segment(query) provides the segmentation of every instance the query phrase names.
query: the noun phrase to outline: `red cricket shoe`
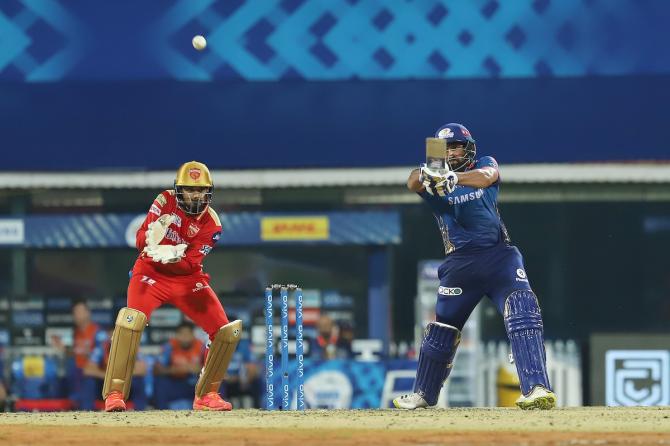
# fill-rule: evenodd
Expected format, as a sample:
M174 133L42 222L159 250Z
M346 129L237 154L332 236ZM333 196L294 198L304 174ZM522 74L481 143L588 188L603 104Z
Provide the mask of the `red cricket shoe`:
M216 392L209 392L203 396L194 398L193 407L194 410L219 411L232 411L232 404L226 401Z
M126 405L121 392L115 391L111 391L105 399L105 412L119 412L126 411Z

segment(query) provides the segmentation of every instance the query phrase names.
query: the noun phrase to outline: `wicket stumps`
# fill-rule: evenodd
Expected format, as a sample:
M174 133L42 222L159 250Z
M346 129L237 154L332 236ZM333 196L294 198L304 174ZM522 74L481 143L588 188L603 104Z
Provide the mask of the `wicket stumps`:
M273 381L274 377L274 350L275 352L273 325L273 295L279 291L280 301L280 314L281 318L280 343L281 402L279 409L288 411L290 407L289 353L288 355L289 328L288 305L289 290L293 294L295 305L295 339L296 343L295 354L297 364L296 371L296 392L297 396L296 405L297 410L305 410L304 395L304 367L303 312L303 302L302 289L296 285L288 285L274 284L266 288L265 295L266 341L266 353L265 357L266 367L266 410L277 410Z

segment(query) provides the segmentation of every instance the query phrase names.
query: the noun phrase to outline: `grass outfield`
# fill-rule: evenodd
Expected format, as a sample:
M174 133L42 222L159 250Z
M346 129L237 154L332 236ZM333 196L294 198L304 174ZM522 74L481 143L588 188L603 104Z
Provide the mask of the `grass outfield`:
M241 410L225 413L178 411L158 411L115 413L83 412L40 413L8 413L0 415L0 444L23 445L101 445L105 444L132 445L166 444L177 445L309 445L406 445L410 444L529 445L581 445L638 444L670 445L670 407L656 408L619 408L590 407L586 408L566 408L549 411L524 411L502 408L463 408L408 411L392 410L312 410L304 412L270 412L255 410Z

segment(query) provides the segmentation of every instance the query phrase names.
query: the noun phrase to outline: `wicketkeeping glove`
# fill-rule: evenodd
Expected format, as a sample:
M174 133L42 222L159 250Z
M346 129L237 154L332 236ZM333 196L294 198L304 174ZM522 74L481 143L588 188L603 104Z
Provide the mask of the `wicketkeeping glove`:
M185 255L185 251L187 247L187 244L180 244L176 245L162 245L145 248L145 252L155 262L159 262L163 264L179 262Z
M174 216L165 214L160 217L155 221L149 224L148 228L145 232L145 238L147 247L154 247L158 246L165 236L168 228L174 220Z

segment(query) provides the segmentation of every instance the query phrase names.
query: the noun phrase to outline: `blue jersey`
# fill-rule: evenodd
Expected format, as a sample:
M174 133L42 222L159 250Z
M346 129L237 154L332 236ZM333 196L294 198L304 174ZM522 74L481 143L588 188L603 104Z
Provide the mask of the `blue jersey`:
M447 255L457 250L466 251L473 248L482 248L495 246L502 241L509 243L509 237L506 229L500 217L497 206L500 178L491 186L482 189L467 186L457 185L454 191L444 196L432 195L424 190L418 194L430 205L436 218L443 240L445 251ZM498 170L497 162L491 156L485 156L477 160L472 169L487 167L493 167Z

